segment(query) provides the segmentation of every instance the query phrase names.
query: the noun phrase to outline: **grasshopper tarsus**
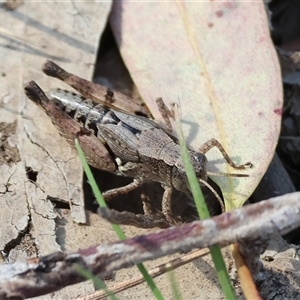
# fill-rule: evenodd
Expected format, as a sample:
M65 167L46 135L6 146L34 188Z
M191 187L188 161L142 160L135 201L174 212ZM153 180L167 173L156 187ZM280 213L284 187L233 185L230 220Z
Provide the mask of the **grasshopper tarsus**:
M252 168L253 166L254 165L250 162L248 162L244 164L245 168Z

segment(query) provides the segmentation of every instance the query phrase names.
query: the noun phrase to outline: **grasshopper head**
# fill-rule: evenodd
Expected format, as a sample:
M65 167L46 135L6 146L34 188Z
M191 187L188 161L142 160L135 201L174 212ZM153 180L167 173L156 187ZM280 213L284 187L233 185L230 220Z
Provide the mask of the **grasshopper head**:
M190 159L195 172L196 176L198 179L207 180L207 172L206 168L207 164L207 159L205 155L201 153L193 151L191 151L190 154Z

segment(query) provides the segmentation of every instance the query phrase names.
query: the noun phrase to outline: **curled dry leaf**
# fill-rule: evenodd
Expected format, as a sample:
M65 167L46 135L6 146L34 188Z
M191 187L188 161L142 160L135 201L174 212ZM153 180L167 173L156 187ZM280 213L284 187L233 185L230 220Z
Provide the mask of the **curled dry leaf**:
M236 163L240 164L250 161L255 167L245 171L251 178L235 178L213 177L222 189L227 208L239 207L250 196L265 172L274 154L280 127L282 100L281 78L276 54L270 38L267 18L263 3L231 2L170 2L143 3L115 1L111 18L111 24L123 58L140 93L155 117L160 118L154 99L161 96L168 104L178 101L181 107L183 127L187 141L196 149L212 137L219 140ZM208 154L210 171L233 172L217 150L211 150Z

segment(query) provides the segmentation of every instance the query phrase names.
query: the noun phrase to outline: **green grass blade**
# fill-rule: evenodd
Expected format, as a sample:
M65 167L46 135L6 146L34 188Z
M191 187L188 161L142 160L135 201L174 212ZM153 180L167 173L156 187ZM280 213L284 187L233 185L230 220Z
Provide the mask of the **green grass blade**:
M196 206L198 214L201 220L202 219L206 219L210 217L210 216L204 197L200 187L199 182L196 176L192 165L190 159L188 151L183 134L182 130L179 115L178 108L176 105L174 108L176 116L176 121L178 137L181 150L181 153L187 176L190 186L191 190Z
M107 205L100 191L93 175L89 166L87 162L84 154L81 148L77 139L75 141L75 145L80 159L85 172L88 179L89 184L90 184L95 197L100 207L107 207ZM119 226L115 224L111 224L119 239L122 240L126 239L126 235L124 234L122 230Z
M168 273L171 284L172 291L173 295L173 299L180 300L182 299L181 294L179 289L179 285L176 279L174 270L169 270Z
M224 294L226 298L232 300L232 299L236 299L236 296L230 278L222 255L221 250L219 246L214 246L210 248L210 252L217 272L218 278L222 288Z
M87 279L92 280L95 288L97 290L105 290L105 291L109 297L113 300L118 300L118 298L109 290L104 282L98 277L94 275L89 271L83 268L79 265L75 265L75 269L79 274Z
M107 207L107 206L103 197L98 187L87 161L78 141L78 139L75 139L75 144L77 151L85 172L88 179L88 181L98 202L100 207ZM164 299L161 293L155 284L152 278L147 271L143 264L138 264L137 266L140 271L144 277L147 283L156 299L160 300ZM113 228L120 240L122 240L126 239L126 236L118 224L111 224Z
M198 181L194 171L190 160L188 151L183 134L179 117L178 106L175 105L174 109L175 111L175 117L177 126L177 130L179 142L181 148L181 152L186 172L197 209L200 219L205 219L210 217L208 209L205 201ZM227 271L226 266L219 247L215 246L210 248L210 252L214 263L219 281L226 299L236 299L236 297Z

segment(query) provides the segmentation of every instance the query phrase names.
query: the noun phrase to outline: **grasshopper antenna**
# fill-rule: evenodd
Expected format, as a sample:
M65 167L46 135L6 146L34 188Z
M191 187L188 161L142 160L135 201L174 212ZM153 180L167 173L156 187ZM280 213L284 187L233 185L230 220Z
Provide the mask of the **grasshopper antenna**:
M219 173L215 172L207 171L207 175L212 176L228 177L251 177L247 174L243 174L231 173Z
M204 180L200 179L199 178L199 182L206 186L214 195L218 201L221 207L222 213L226 212L225 211L225 208L223 200L221 198L218 194L208 182Z

